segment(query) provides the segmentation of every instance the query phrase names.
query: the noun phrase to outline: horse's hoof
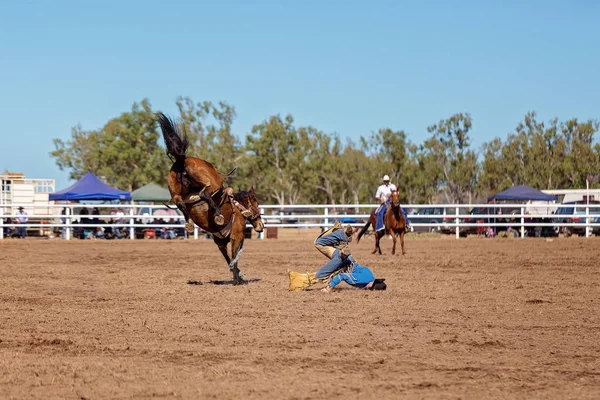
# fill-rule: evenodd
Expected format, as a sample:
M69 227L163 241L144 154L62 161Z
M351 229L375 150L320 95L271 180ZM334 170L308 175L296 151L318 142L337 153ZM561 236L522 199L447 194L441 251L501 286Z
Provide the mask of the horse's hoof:
M223 215L218 215L214 217L214 220L217 225L223 225L225 222L225 217L224 219Z

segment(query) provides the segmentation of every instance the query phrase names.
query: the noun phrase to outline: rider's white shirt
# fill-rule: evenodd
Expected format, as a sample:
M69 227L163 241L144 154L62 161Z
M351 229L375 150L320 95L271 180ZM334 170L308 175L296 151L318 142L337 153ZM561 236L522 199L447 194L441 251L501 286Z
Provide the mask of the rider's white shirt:
M378 187L376 194L376 199L380 199L383 197L387 200L391 194L392 189L393 190L397 190L397 189L395 185L391 183L387 185L383 184Z

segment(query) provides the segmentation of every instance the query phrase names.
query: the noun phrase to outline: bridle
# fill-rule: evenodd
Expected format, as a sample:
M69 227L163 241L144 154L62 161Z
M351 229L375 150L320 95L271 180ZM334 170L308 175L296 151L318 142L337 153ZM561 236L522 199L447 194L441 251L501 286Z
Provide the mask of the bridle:
M256 212L251 211L253 207L251 201L249 197L247 199L247 204L245 205L238 201L232 196L230 196L230 201L231 199L232 204L236 206L244 217L251 222L253 222L260 218L260 211Z
M399 195L398 196L398 201L396 202L392 201L391 199L393 195L393 193L398 193L399 192L395 191L393 192L392 191L392 196L390 196L390 204L394 207L396 208L400 206L400 202Z

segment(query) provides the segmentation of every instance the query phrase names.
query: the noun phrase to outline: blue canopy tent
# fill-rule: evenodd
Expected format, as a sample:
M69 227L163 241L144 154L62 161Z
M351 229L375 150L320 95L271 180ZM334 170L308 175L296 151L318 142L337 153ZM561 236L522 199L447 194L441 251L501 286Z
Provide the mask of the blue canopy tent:
M488 202L495 201L526 201L530 200L535 201L557 201L558 197L553 195L549 195L531 187L524 185L519 185L507 189L492 196L488 197Z
M115 188L104 183L93 174L90 171L75 183L67 188L49 195L49 201L82 200L131 200L131 193Z

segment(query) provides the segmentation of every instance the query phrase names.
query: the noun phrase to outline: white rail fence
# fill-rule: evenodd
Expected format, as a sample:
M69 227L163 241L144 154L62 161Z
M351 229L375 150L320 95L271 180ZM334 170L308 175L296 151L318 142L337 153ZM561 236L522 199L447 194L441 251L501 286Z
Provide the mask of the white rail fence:
M441 214L409 215L409 220L413 229L424 228L455 235L457 239L467 232L481 232L488 228L509 228L516 236L525 237L528 230L548 228L555 230L567 228L571 230L582 230L587 237L600 232L600 204L578 204L574 205L562 204L541 205L505 204L408 204L402 206L407 210L418 210L430 208L442 209ZM13 227L36 228L59 228L62 237L67 240L73 238L73 229L102 227L119 228L127 228L129 239L135 239L135 228L166 228L179 229L184 228L183 216L178 215L158 215L140 214L138 210L166 210L165 205L97 204L50 204L45 207L55 212L48 212L42 215L31 214L26 217L30 220L24 224L15 224L14 220L21 216L15 213L19 206L30 208L32 204L0 204L0 239L4 239L6 228ZM370 211L379 205L374 204L348 205L292 205L287 206L273 205L261 205L261 214L265 227L289 228L330 227L336 219L357 227L363 226L370 215ZM80 215L79 211L84 208L113 209L121 209L124 215L92 214ZM104 220L101 224L80 224L79 219L83 217ZM578 213L556 214L552 213L558 208L577 208ZM150 223L152 219L174 220L172 224L162 224ZM304 210L315 211L311 214L292 214L288 210ZM469 210L478 208L491 211L477 214L468 214ZM193 235L193 239L198 239L202 232L196 225ZM257 236L264 240L265 231ZM118 221L110 223L113 218Z

